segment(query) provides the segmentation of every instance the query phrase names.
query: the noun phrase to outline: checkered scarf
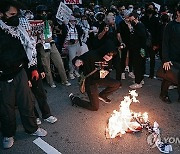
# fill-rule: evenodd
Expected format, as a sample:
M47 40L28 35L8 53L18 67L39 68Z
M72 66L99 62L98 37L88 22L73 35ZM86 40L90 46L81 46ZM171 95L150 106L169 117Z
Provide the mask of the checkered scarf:
M12 26L9 26L5 24L1 19L0 21L0 28L6 32L7 33L12 35L12 37L17 38L21 41L21 45L22 44L24 48L29 61L28 66L29 67L33 66L37 64L37 59L36 54L37 56L36 47L36 43L34 43L32 37L31 39L25 29L20 26L20 25L16 27Z

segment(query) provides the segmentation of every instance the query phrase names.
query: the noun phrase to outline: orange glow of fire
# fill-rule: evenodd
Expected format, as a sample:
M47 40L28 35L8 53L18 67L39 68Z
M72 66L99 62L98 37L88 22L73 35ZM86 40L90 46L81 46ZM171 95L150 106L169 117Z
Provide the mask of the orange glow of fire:
M133 91L129 91L130 96L125 96L123 101L121 101L121 103L119 107L119 111L115 110L113 112L111 116L108 121L108 124L106 130L106 137L109 138L114 138L118 136L122 136L122 134L124 134L130 130L131 132L135 132L140 131L136 129L142 126L137 122L132 120L135 118L140 117L146 122L148 121L148 113L146 112L142 114L141 113L137 113L133 112L130 110L130 106L132 102L140 102L136 99L138 95L136 92L136 90L131 90Z

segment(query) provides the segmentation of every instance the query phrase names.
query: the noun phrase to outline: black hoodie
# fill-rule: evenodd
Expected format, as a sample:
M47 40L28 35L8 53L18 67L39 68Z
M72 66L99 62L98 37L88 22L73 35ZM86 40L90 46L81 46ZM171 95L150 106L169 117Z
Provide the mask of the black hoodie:
M116 48L113 42L111 41L107 41L104 46L98 49L89 51L78 57L75 57L72 61L74 65L77 59L79 59L83 61L83 66L80 67L80 68L82 71L84 75L87 75L88 74L94 70L95 70L96 66L95 67L95 62L101 62L106 61L103 58L106 54L112 52L112 51L115 52L116 50ZM87 83L92 84L95 83L91 80L99 80L100 78L100 74L98 70L97 72L92 75L91 76L87 78L86 83L89 82Z

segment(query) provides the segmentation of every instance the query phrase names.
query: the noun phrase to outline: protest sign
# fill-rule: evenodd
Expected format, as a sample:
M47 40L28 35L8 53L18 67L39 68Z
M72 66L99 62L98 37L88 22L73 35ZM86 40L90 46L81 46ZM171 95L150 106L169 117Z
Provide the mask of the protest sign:
M63 22L64 21L70 20L69 19L72 14L72 10L66 5L62 2L61 2L58 9L56 16L56 18Z
M64 3L67 4L82 4L82 0L64 0Z

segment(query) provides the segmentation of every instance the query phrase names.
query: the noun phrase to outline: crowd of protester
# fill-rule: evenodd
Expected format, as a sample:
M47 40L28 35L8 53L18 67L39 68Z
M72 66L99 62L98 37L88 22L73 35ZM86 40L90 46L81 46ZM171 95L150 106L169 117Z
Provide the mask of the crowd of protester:
M48 133L43 129L38 127L41 122L40 117L37 110L34 106L34 95L36 99L44 120L50 123L55 123L58 119L51 114L42 80L44 77L51 88L56 88L57 81L57 77L63 86L71 86L71 80L79 78L81 73L87 75L97 68L100 69L89 77L86 81L86 91L90 101L82 100L70 93L72 103L90 110L96 111L99 107L99 100L108 103L112 101L107 97L121 86L121 82L127 78L127 75L135 81L130 87L132 89L142 88L144 84L144 75L147 73L150 79L154 79L156 74L155 70L156 58L159 58L166 70L170 69L174 62L180 64L180 51L178 43L180 39L180 4L173 10L169 10L167 6L164 6L159 9L155 7L154 3L148 3L143 7L119 5L117 6L112 5L108 8L97 5L90 5L89 8L79 8L76 4L73 8L73 13L68 20L61 21L55 18L55 14L52 13L47 6L43 5L36 6L35 11L21 9L16 2L4 0L0 2L0 101L0 111L1 129L3 137L3 144L4 148L10 148L13 144L16 127L15 118L15 105L19 110L24 128L27 133L39 136L44 136ZM160 97L162 101L169 103L171 102L168 96L168 87L175 84L163 79ZM42 26L35 30L31 27L33 22L37 22ZM97 84L98 85L107 87L98 94ZM114 78L110 77L111 69L116 73ZM180 87L177 82L179 97L180 102ZM149 71L146 67L148 60L150 64ZM102 78L101 73L107 73ZM168 30L165 30L167 25Z

